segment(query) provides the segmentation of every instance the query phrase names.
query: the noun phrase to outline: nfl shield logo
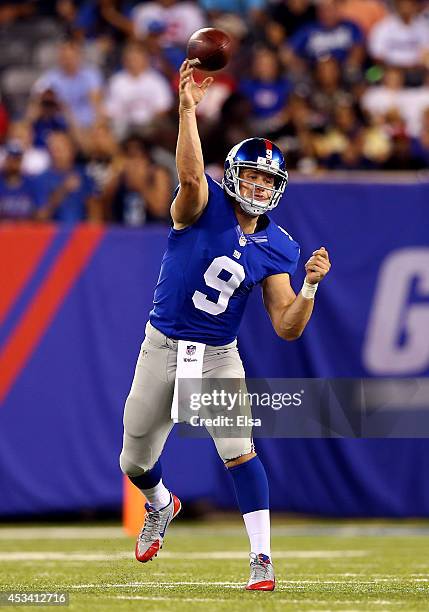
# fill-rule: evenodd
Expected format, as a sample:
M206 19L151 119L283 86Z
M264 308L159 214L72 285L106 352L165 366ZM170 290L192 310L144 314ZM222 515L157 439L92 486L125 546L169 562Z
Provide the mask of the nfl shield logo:
M186 348L186 354L190 356L194 355L196 351L196 346L194 345L188 345Z
M239 245L241 246L245 246L247 242L247 240L245 236L243 235L241 235L239 239Z

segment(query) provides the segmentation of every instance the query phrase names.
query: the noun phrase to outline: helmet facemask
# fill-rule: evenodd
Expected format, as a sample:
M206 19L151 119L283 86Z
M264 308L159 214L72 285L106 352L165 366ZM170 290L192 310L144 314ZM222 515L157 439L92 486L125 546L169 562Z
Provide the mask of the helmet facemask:
M274 165L272 167L260 164L250 161L240 161L236 160L226 171L223 186L227 193L237 201L238 201L243 211L252 216L257 216L274 209L278 204L285 190L288 180L288 174ZM240 176L240 169L248 169L274 175L274 186L270 187L256 183ZM244 197L241 193L240 188L241 182L253 186L251 198ZM270 198L266 200L262 200L255 198L255 192L258 187L271 193ZM229 188L232 182L234 189Z

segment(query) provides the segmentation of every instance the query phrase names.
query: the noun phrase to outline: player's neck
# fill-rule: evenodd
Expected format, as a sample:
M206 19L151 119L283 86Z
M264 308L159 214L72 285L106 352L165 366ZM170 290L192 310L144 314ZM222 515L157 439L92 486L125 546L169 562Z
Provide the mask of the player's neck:
M250 216L243 212L239 204L234 206L237 219L240 226L244 234L251 234L255 232L258 220L259 217Z

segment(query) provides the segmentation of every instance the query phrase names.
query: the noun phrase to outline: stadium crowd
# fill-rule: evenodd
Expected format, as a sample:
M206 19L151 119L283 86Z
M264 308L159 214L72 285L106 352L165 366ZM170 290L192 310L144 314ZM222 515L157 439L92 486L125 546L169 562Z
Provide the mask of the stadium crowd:
M0 219L34 219L73 222L85 219L139 226L152 221L168 221L171 196L176 183L174 152L177 133L177 96L178 68L185 57L187 39L197 29L212 25L230 33L234 50L231 62L216 78L198 109L205 159L212 177L220 179L226 152L241 139L258 135L271 138L285 151L288 167L310 175L335 170L420 170L429 166L429 2L418 0L163 0L152 1L102 0L0 2Z

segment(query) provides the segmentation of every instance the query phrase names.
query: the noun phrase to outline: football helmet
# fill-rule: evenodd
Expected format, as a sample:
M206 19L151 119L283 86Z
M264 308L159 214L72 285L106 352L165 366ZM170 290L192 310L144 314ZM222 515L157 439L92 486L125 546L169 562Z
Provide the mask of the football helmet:
M249 215L257 216L273 209L277 206L284 192L288 182L288 175L283 154L279 148L269 140L261 138L251 138L242 141L233 147L226 157L222 185L225 191L240 204L241 208ZM239 175L242 168L254 169L274 175L274 186L270 188L245 180ZM255 191L258 186L271 192L271 196L266 200L255 199ZM240 187L243 182L253 187L251 198L245 197L240 193Z

